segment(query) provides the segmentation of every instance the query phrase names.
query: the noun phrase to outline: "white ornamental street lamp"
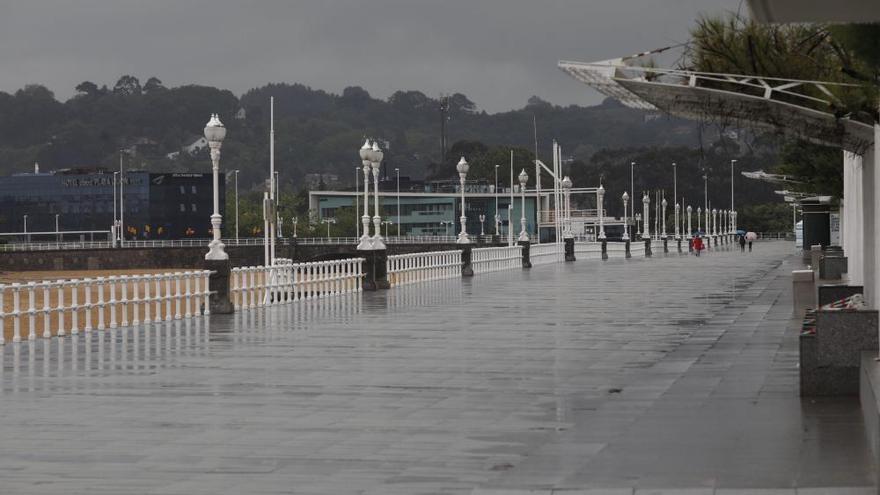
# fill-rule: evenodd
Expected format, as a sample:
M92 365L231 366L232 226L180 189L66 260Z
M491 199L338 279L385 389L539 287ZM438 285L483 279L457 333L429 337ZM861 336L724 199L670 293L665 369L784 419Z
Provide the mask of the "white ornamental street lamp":
M461 215L460 219L461 225L461 230L456 242L459 244L468 244L471 242L466 231L466 224L467 220L465 206L465 183L467 174L469 170L469 165L463 156L462 156L456 167L460 177L461 197Z
M675 226L675 232L674 236L677 241L681 238L679 225L680 211L681 206L677 201L675 204L674 220Z
M440 221L441 226L445 227L444 228L444 232L445 236L448 236L448 227L454 223L453 221Z
M717 209L712 209L711 215L711 223L713 235L717 235Z
M686 209L687 213L687 237L689 240L692 236L692 232L693 233L691 220L692 210L693 212L692 208L689 204Z
M373 222L375 229L375 235L372 240L372 246L374 250L382 250L386 249L381 233L381 219L379 209L379 201L378 180L380 167L384 154L378 145L378 142L374 141L371 149L370 158L370 163L372 171L374 183L374 196L375 204Z
M226 135L226 129L220 120L217 114L213 113L204 130L204 134L210 149L210 155L212 163L213 179L213 213L211 219L213 239L209 244L209 250L205 257L206 260L228 260L229 258L224 249L225 247L221 240L221 228L222 218L219 212L219 163L222 143Z
M622 238L624 241L629 240L628 228L627 211L627 206L629 198L628 192L624 191L622 198L624 206L624 217L623 215L624 232Z
M486 218L485 214L481 214L480 213L479 218L481 225L481 237L484 236L485 236L484 227L484 223Z
M568 176L565 176L562 181L561 184L564 196L564 208L565 216L564 214L563 238L568 239L573 238L570 203L570 191L572 186L572 182Z
M336 219L334 218L326 218L321 220L321 223L323 223L327 225L327 238L331 237L330 236L330 225L332 224L336 224Z
M521 220L520 218L521 230L517 241L529 241L530 239L526 227L527 223L525 213L525 190L528 179L528 175L523 168L518 177L520 183L521 201Z
M362 167L364 178L364 212L361 218L363 229L363 234L361 235L357 250L373 250L372 240L369 234L370 229L369 202L369 181L371 165L372 149L368 138L358 152L362 162Z
M386 238L388 237L388 229L390 224L391 226L394 222L390 220L386 220L381 222L381 224L385 226L385 230Z
M297 236L297 228L298 218L293 216L292 221L294 228L293 237L296 238Z
M701 226L702 208L698 207L696 211L697 213L696 217L697 219L697 232L701 231Z
M644 230L643 234L644 238L650 239L650 222L649 205L650 201L649 197L645 191L642 198L643 208L643 222Z
M501 216L497 212L497 207L496 209L496 213L494 218L495 224L495 228L496 236L499 236L501 220ZM496 203L497 201L497 196L496 198Z
M666 225L666 212L667 202L664 197L661 202L662 214L662 238L666 238L667 236Z
M597 214L599 218L599 232L598 239L603 241L606 237L604 229L604 220L603 201L605 190L601 183L597 191Z
M636 238L640 238L642 237L641 226L642 217L640 213L635 213L635 225L637 228Z

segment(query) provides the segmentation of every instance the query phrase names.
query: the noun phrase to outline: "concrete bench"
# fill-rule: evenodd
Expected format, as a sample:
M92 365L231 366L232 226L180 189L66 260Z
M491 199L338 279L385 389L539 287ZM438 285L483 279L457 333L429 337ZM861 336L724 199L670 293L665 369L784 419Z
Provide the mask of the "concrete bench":
M816 310L816 334L800 334L800 396L846 396L859 394L859 369L862 351L872 351L876 354L878 347L878 310L839 309L837 310Z

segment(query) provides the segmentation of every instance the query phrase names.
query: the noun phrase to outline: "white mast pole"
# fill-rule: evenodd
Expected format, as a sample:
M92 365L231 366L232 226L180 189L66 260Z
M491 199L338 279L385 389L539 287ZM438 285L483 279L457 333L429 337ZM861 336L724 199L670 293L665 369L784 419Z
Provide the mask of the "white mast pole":
M534 144L535 146L535 169L536 191L536 233L534 243L540 243L540 238L541 206L541 171L538 162L538 144L537 135L536 118L534 114L533 115Z
M270 179L269 196L273 211L276 210L275 177L274 154L274 97L270 97ZM274 264L275 254L275 247L276 225L274 217L269 223L269 240L270 244L269 259L269 265Z

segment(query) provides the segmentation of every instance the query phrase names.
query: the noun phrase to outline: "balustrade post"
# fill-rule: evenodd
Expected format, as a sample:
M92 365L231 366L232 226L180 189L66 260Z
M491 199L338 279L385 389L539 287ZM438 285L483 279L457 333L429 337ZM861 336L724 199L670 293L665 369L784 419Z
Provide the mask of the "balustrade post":
M78 335L79 331L79 324L78 320L79 314L78 293L78 289L80 285L80 280L72 280L71 307L71 335Z
M175 272L173 276L174 280L174 285L175 287L174 292L175 312L174 319L178 319L178 320L182 318L182 311L181 307L183 296L181 284L181 278L185 275L180 272Z
M84 281L84 292L85 322L83 330L86 334L92 331L92 313L91 292L93 279L87 277Z
M58 321L56 335L61 337L66 335L65 326L65 313L66 309L64 299L64 293L68 284L63 280L57 280L58 288L57 287L58 306ZM2 304L3 299L2 294L2 288L0 288L0 313L2 313ZM3 337L3 324L0 320L0 341Z
M144 296L143 300L144 306L144 318L143 322L145 326L151 322L151 312L150 312L152 303L150 291L151 283L151 278L152 277L148 276L141 277L144 284Z
M36 302L36 282L29 282L27 286L28 294L28 325L29 329L28 336L28 340L31 341L36 340L36 326L35 328L36 308L35 306Z
M97 277L98 299L97 304L98 310L98 321L97 330L102 331L106 329L105 322L105 317L104 313L105 305L105 292L104 294L105 278L103 277Z
M531 268L532 264L530 260L530 241L518 241L518 245L522 247L521 254L522 258L522 262L521 264L522 268Z
M575 250L575 240L572 236L564 239L564 245L565 261L576 261Z
M184 273L185 279L185 288L184 299L185 309L184 318L189 319L192 317L192 312L191 308L192 298L191 283L193 280L195 273L188 271Z
M163 277L165 281L165 291L164 295L165 305L165 321L170 321L173 319L172 310L172 300L174 296L172 289L172 275L165 274Z
M365 255L363 266L364 279L362 284L363 290L371 291L389 289L390 286L387 275L387 250L377 250L363 251Z
M141 281L142 277L136 275L131 277L132 285L132 312L133 318L131 322L133 326L138 326L140 323L140 309L139 307L141 302L139 296L139 285Z
M230 280L231 268L230 259L224 260L205 260L204 264L204 268L211 272L207 279L208 285L204 288L207 293L204 312L207 314L230 314L234 313L234 308L230 300Z
M120 308L122 316L121 326L125 327L129 326L128 313L128 308L130 300L128 298L128 287L129 283L132 279L132 276L121 276L120 279L122 281L121 290L121 304Z
M154 307L154 314L153 323L159 323L162 321L161 314L161 275L153 275L154 289L153 301Z
M13 342L17 343L21 341L21 321L20 298L21 285L16 283L12 285L13 295L13 310L12 314L13 318Z
M51 338L50 317L50 308L49 304L50 294L50 287L48 282L43 285L43 329L42 338ZM0 327L0 332L2 332L2 327Z
M211 296L210 279L211 273L208 269L201 272L201 294L203 298L203 307L202 314L206 315L210 315L213 310L211 306Z
M109 329L117 328L116 299L115 295L116 291L116 283L117 277L112 276L108 278L108 287L110 292L109 296L110 316L110 322Z
M461 271L460 276L465 277L470 277L474 276L473 263L473 246L468 244L460 244L461 252Z

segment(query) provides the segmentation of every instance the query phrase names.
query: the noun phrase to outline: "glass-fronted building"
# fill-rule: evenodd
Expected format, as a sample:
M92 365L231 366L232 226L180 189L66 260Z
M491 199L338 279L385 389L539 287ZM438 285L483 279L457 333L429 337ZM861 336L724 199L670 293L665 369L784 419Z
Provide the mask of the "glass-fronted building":
M395 222L389 232L396 234L398 221L398 197L399 199L400 235L455 235L460 231L461 195L453 192L397 192L379 191L381 219ZM466 192L467 232L478 235L481 231L480 215L485 215L484 231L487 236L495 233L494 219L496 212L496 198L501 222L500 234L507 235L510 193ZM363 192L356 196L355 191L309 191L310 209L318 219L338 216L344 209L352 212L356 205L359 209L357 216L363 215ZM535 196L525 197L525 213L528 231L532 236L535 231L536 219ZM520 230L521 206L520 196L515 193L512 213L514 234L518 234ZM372 219L374 212L374 195L371 190L369 215Z
M66 170L47 173L21 174L0 178L0 233L55 232L57 222L60 232L81 231L109 231L114 221L114 173L105 171ZM122 205L124 210L122 231L127 239L173 239L210 237L210 217L213 207L212 175L199 173L152 173L144 171L127 171L121 181L116 183L116 210ZM220 206L222 215L225 202L225 180L220 174Z

